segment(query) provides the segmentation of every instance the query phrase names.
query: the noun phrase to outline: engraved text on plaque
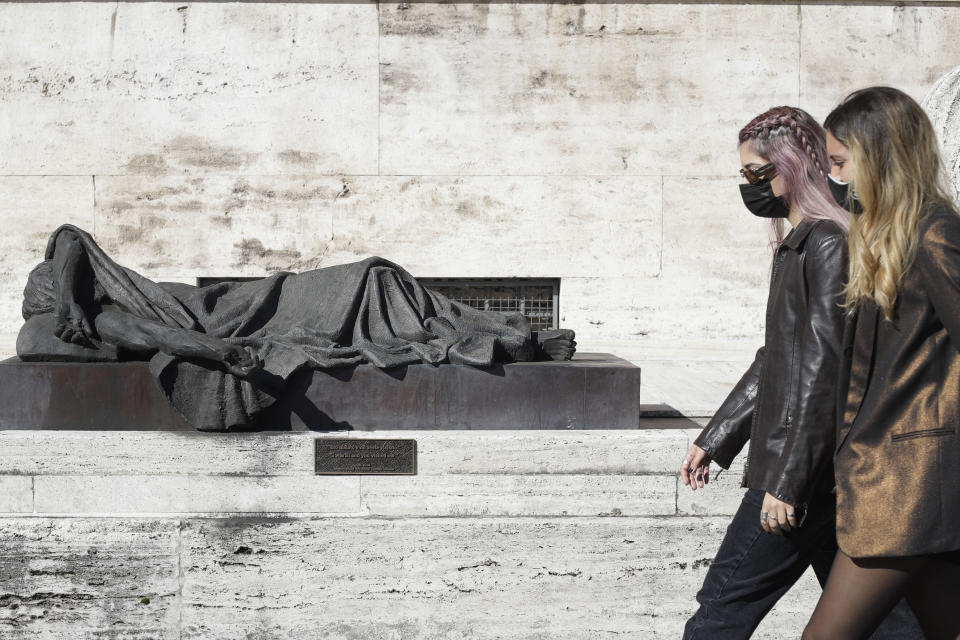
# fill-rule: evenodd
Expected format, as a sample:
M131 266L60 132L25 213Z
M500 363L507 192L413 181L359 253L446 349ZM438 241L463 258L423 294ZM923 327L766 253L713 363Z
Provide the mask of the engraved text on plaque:
M416 440L410 439L317 438L315 442L315 474L338 475L362 474L377 475L416 475Z

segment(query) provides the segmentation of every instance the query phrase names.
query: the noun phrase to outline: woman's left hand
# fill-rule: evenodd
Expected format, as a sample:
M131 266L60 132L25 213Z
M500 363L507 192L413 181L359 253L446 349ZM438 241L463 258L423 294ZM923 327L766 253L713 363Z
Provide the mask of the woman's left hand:
M797 520L794 507L791 505L778 499L769 493L766 493L762 504L761 513L761 525L766 532L781 535L786 532L790 531L797 526ZM766 519L762 514L767 513Z

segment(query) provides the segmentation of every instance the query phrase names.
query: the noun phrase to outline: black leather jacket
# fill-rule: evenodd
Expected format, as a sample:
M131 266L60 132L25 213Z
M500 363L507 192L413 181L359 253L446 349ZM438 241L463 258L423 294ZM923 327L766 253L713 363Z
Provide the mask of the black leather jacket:
M751 442L742 486L764 490L788 504L803 508L816 493L829 491L833 485L832 461L836 429L835 409L843 327L842 291L847 273L848 253L846 236L840 226L831 221L805 219L790 232L776 252L766 313L765 343L750 367L694 442L726 469L749 438Z

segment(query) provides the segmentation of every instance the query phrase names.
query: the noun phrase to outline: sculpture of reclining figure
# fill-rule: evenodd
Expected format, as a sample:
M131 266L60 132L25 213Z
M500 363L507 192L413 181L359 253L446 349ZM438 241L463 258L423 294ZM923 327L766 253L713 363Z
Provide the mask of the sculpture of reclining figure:
M154 282L112 261L87 232L66 224L51 234L44 261L31 272L24 293L23 314L26 322L17 339L17 354L24 360L95 361L150 359L151 370L175 408L199 430L221 430L253 424L256 414L274 402L290 375L303 368L333 368L367 362L382 368L419 363L449 363L488 366L494 363L543 359L569 359L575 351L574 333L568 329L533 333L522 315L479 311L423 287L401 267L379 257L300 273L281 272L255 281L221 283L205 287Z

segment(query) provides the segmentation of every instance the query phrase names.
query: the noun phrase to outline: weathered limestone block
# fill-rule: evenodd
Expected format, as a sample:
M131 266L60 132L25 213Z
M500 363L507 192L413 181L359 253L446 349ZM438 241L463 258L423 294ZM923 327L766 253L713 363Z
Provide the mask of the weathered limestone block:
M0 333L14 337L23 322L21 314L22 294L29 271L42 260L48 237L57 226L66 222L93 229L95 225L94 206L94 185L92 176L0 176L0 221L5 225L4 233L0 234ZM13 353L13 341L0 348L0 353ZM14 150L1 146L5 156Z
M364 511L373 516L399 517L476 516L601 516L676 515L677 479L675 475L551 475L454 475L411 477L363 477L361 484Z
M0 174L247 173L371 173L377 170L377 9L375 3L317 4L127 3L84 6L65 3L31 5L8 4L0 8L0 94L4 95L6 120Z
M3 258L4 271L16 269L23 265L29 265L28 270L42 260L48 237L57 226L68 222L79 226L94 227L94 179L90 176L0 176L0 217L6 228L0 239L0 254ZM21 275L25 283L27 271Z
M417 433L418 458L418 476L445 474L479 475L500 474L533 475L557 475L600 474L612 476L628 476L648 474L673 474L672 462L676 450L687 446L687 436L682 430L659 430L500 432L453 432ZM410 432L383 432L376 432L377 437L411 437Z
M698 298L705 304L712 303L723 317L736 315L735 308L746 314L759 303L761 315L769 284L773 254L771 245L772 231L769 220L757 217L747 210L740 195L738 179L731 175L718 178L689 178L665 176L663 180L663 235L662 278L675 286L684 287L691 298ZM726 147L729 151L727 159L732 174L739 166L736 137L736 130L732 130ZM790 231L790 225L784 221L785 232Z
M530 519L442 518L409 520L331 519L289 522L250 522L190 521L184 529L184 638L235 638L250 634L258 638L311 637L322 627L334 638L534 638L677 637L683 616L692 611L693 596L724 527L712 519L617 518Z
M180 583L178 522L169 520L0 518L0 637L11 640L105 638L120 640L158 640L179 638Z
M304 513L312 514L355 513L360 512L360 480L356 477L327 476L309 477L231 477L182 474L157 476L139 475L85 476L56 475L34 477L34 506L38 513L61 514L225 514L240 513L273 514Z
M733 355L749 354L752 343L762 344L764 311L767 292L766 285L744 287L735 282L704 274L696 278L685 275L650 278L564 278L561 284L561 326L576 327L578 343L591 345L592 350L608 342L622 342L628 347L642 347L648 345L661 351L704 343L746 345L745 350L735 351ZM703 256L692 255L690 260L703 261Z
M192 283L200 276L263 276L279 270L305 270L319 265L328 249L332 236L332 207L345 188L342 179L322 176L208 176L191 178L175 176L104 176L97 179L97 227L95 238L114 260L151 278L177 276Z
M0 513L29 513L33 511L33 478L26 476L12 476L0 475Z
M644 371L643 388L641 392L641 405L658 405L645 410L653 411L657 409L672 410L684 416L678 419L677 427L691 429L689 438L691 442L714 414L733 387L747 369L753 358L730 361L714 361L686 360L681 353L677 358L668 360L638 360L634 362ZM743 353L763 342L761 338L744 346Z
M0 635L17 640L30 638L203 639L251 637L260 640L323 637L343 639L378 638L420 639L439 638L675 638L695 606L694 597L726 526L726 518L428 518L408 520L358 518L142 520L80 517L76 518L2 518L0 526ZM777 638L798 635L819 593L809 573L773 610L754 637Z
M762 345L763 322L772 258L769 223L748 213L740 200L736 178L732 176L719 178L688 178L667 176L663 178L662 250L659 273L656 278L585 277L581 274L562 280L561 316L566 325L578 327L578 339L585 342L615 339L625 341L662 344L677 344L696 339L734 339L755 340ZM726 146L730 168L738 165L735 127L730 130Z
M283 176L210 176L191 178L160 176L97 177L97 239L118 262L145 273L184 278L202 275L258 275L282 269L301 270L379 255L397 262L418 276L553 277L597 275L655 275L660 269L661 233L660 180L652 177L569 178L517 177L430 178ZM450 261L451 254L459 258L454 266Z
M380 6L382 172L411 174L684 174L729 174L731 164L722 150L730 148L730 135L762 106L797 101L796 77L786 72L799 57L797 6L717 4L474 4L407 3ZM756 37L757 24L763 24L764 38Z
M956 67L938 80L926 96L922 104L931 120L942 146L943 160L950 177L955 197L960 193L960 67Z
M233 434L67 431L0 431L0 476L168 476L172 475L250 477L309 477L314 473L313 442L316 437L411 438L418 440L418 476L457 475L566 475L603 474L612 476L673 475L688 444L690 435L680 429L603 431L438 431L432 432L382 431L363 433L261 433Z
M651 276L659 270L660 240L660 184L657 178L640 176L600 177L424 177L351 178L349 184L350 192L337 200L333 218L334 250L324 259L331 263L346 262L369 255L380 255L401 264L417 277L563 277L593 274Z
M945 6L941 3L919 3L909 6L876 3L868 4L843 3L837 4L802 3L799 9L802 19L802 30L800 34L800 105L821 121L852 90L877 85L893 86L905 91L917 100L922 99L934 82L955 66L960 58L960 24L956 6Z

